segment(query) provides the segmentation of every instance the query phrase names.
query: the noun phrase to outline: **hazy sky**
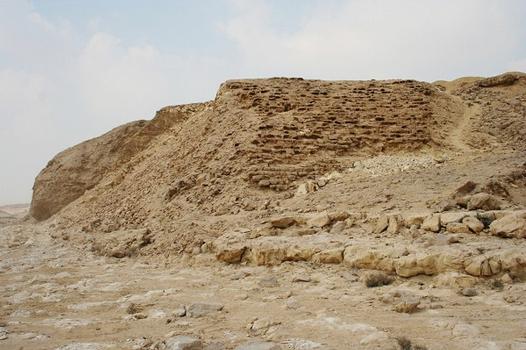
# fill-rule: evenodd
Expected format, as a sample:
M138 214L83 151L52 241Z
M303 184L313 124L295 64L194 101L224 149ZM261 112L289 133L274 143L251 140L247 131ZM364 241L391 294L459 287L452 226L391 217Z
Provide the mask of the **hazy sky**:
M85 139L96 136L124 122L152 117L162 106L212 99L220 82L230 78L284 76L329 79L413 78L431 81L468 75L487 76L511 70L526 71L526 1L520 0L311 0L236 0L169 0L163 1L113 0L50 0L46 1L0 0L0 204L30 201L34 177L56 153Z

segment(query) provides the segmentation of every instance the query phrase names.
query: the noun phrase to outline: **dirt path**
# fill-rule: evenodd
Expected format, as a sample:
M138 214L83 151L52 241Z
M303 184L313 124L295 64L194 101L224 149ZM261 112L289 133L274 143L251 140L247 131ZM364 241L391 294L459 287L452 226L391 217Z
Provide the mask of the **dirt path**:
M17 226L0 229L0 335L0 349L146 349L174 335L188 335L202 339L208 349L232 349L248 341L270 341L284 349L397 349L396 337L405 337L430 349L526 349L526 306L523 302L526 289L523 283L507 286L502 290L478 287L478 296L464 297L447 288L441 288L429 277L397 280L392 285L367 289L359 277L364 272L348 270L343 266L318 266L306 264L283 264L278 267L220 265L207 255L201 255L183 265L179 263L155 263L130 259L111 259L98 257L50 239L48 233L35 226ZM419 312L409 314L392 311L401 298L419 299ZM190 317L190 311L203 313L202 317Z
M463 109L462 116L458 121L456 126L450 131L449 143L458 150L464 153L473 152L474 150L468 143L469 138L472 137L471 127L481 115L481 109L479 104L470 104L457 96L450 94L451 98L457 101L462 108Z

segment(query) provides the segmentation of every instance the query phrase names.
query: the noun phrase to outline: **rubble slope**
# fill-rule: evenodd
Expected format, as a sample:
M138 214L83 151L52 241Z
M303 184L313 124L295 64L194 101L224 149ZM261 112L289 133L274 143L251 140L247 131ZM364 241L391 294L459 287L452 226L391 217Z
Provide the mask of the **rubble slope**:
M31 212L36 219L44 219L57 212L56 221L59 228L76 228L86 232L112 232L125 229L148 228L153 232L154 241L166 250L179 251L223 232L230 219L250 221L270 215L295 194L298 186L332 172L343 172L360 160L381 155L430 155L434 162L442 157L455 157L456 152L484 152L486 148L516 151L524 148L522 124L524 120L526 77L518 73L511 73L501 78L429 83L406 80L370 81L327 81L280 78L228 81L222 84L214 101L204 103L163 108L152 121L129 124L98 138L76 146L58 155L36 179ZM492 127L500 120L512 123L513 127L503 125ZM334 192L323 202L338 200ZM380 183L367 188L378 189L385 185Z

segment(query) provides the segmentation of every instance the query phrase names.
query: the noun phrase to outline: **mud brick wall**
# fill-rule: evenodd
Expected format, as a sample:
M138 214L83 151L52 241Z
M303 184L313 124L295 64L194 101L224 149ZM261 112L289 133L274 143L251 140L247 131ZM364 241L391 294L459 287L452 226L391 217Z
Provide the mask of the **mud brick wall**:
M330 82L295 79L276 78L268 80L229 81L222 87L230 92L241 107L259 115L260 124L254 138L244 153L248 154L249 178L252 183L276 190L287 190L293 181L322 173L337 166L337 157L352 155L364 150L376 152L405 149L410 150L417 149L430 142L429 124L432 117L432 109L430 105L432 90L427 84L413 81L396 81Z

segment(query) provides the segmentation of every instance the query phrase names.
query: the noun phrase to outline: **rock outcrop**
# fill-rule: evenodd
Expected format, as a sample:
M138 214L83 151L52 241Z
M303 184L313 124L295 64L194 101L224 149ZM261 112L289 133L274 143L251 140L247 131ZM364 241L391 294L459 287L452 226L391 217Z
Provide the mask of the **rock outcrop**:
M468 149L472 130L457 130L471 115L470 104L487 99L500 103L479 115L482 121L498 113L508 113L510 105L519 112L525 107L526 78L518 73L513 83L482 87L480 79L461 84L454 89L442 89L440 85L409 80L365 81L327 81L281 78L228 81L222 84L214 101L163 108L152 120L130 123L58 154L36 178L30 214L39 221L54 216L59 229L75 229L94 234L110 234L145 228L150 230L152 243L132 253L148 254L164 252L193 254L202 250L202 244L222 235L234 226L254 226L257 220L268 220L278 236L280 230L294 230L298 236L307 236L322 230L337 236L360 220L359 216L343 217L324 209L338 206L345 211L349 202L357 209L364 198L378 209L388 202L397 205L389 189L402 181L413 184L423 171L433 179L441 168L456 169L458 178L464 173L462 166L450 160L455 151ZM511 166L508 178L483 179L449 199L444 208L465 208L473 211L499 209L522 201L521 175ZM413 218L411 224L406 225L404 213L381 215L372 228L361 228L374 236L396 235L404 228L414 226L429 232L447 232L452 235L480 232L491 223L489 218L450 218L444 213ZM293 252L277 249L275 254L236 243L218 253L221 260L235 263L249 258L262 262L301 259L308 255L309 261L339 263L346 260L339 246ZM292 204L299 213L307 204L312 215L272 218ZM431 195L429 191L406 205L420 210ZM514 131L507 139L515 149L520 149L520 137L515 137ZM497 158L488 163L495 175ZM488 129L481 128L476 135L490 135ZM483 160L469 166L484 167ZM362 196L353 198L356 190Z
M147 147L152 139L164 132L176 123L184 121L190 111L194 111L200 105L190 105L181 107L168 107L161 109L152 121L137 121L118 127L103 135L67 149L55 156L39 174L36 179L33 188L33 196L29 213L38 220L45 220L98 184L111 172L122 167L134 156Z

